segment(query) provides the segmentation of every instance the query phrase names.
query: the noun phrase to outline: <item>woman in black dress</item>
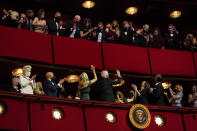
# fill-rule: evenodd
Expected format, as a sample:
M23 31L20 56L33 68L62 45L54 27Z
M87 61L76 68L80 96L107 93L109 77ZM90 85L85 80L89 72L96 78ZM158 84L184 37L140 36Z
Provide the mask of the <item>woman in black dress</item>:
M133 84L131 84L131 86L134 90L137 95L137 103L142 104L149 104L149 102L148 98L149 94L150 84L148 82L144 81L143 81L141 85L141 88L138 92L137 86Z
M89 40L91 39L91 33L93 30L91 24L91 20L89 18L85 18L87 19L84 19L82 27L80 30L80 36L82 39Z

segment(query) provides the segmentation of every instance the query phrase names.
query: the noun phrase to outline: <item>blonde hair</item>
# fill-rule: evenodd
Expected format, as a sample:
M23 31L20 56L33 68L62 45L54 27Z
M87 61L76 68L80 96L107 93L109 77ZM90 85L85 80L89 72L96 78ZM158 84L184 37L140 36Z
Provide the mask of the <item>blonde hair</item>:
M175 88L178 92L183 92L183 88L182 85L176 85Z
M23 67L23 71L28 68L32 69L32 66L30 65L26 65L24 66Z
M83 72L79 77L80 81L79 79L79 83L78 88L80 89L88 87L89 83L89 78L86 72Z

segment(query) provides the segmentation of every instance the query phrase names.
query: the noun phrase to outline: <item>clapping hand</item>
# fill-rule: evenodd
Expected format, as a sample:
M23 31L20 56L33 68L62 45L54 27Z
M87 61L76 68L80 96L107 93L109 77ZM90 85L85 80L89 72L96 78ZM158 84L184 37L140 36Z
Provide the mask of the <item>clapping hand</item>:
M33 75L30 79L30 81L33 80L35 80L37 76L37 74Z
M137 86L135 84L131 84L131 86L135 92L137 90Z
M59 83L57 84L62 85L63 84L65 80L64 79L60 79Z

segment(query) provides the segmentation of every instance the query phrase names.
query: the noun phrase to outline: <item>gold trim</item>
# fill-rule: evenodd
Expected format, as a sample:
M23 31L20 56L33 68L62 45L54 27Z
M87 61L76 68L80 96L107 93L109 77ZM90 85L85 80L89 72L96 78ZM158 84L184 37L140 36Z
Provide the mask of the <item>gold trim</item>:
M147 107L143 105L139 104L135 104L137 105L134 105L130 108L129 117L130 120L133 125L137 128L142 129L147 128L150 124L151 120L151 116L149 111ZM133 118L134 117L132 117L134 112L136 108L141 108L146 111L148 119L147 117L147 119L146 123L142 125L140 125L137 123L136 122Z

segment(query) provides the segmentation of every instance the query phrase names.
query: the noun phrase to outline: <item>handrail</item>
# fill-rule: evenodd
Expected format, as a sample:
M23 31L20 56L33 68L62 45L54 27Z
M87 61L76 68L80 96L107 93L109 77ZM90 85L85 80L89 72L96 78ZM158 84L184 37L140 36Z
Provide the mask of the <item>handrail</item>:
M94 107L106 107L115 108L124 109L128 109L135 104L122 103L109 102L99 101L90 101L80 100L72 99L60 98L44 96L34 95L29 95L17 93L10 92L4 91L0 91L0 97L6 98L19 100L23 101L27 101L44 103L48 103L65 104L71 104L82 105ZM174 111L183 112L197 112L197 108L191 107L180 107L164 106L160 106L146 105L150 110L155 111L167 111L176 112Z

